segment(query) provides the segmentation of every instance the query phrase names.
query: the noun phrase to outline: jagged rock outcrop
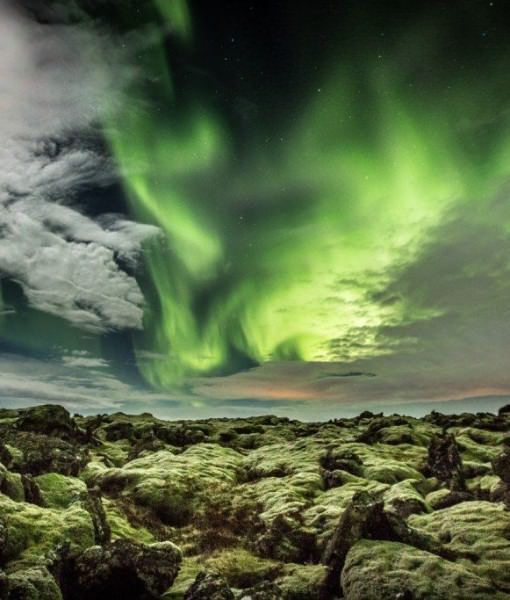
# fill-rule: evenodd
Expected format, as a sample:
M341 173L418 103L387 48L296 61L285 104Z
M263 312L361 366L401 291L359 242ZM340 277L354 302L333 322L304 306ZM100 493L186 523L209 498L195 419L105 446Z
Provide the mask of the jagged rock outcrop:
M446 484L451 491L460 491L464 490L464 478L462 468L462 461L458 446L454 436L450 434L435 435L430 442L428 449L428 459L427 466L431 474L442 482Z

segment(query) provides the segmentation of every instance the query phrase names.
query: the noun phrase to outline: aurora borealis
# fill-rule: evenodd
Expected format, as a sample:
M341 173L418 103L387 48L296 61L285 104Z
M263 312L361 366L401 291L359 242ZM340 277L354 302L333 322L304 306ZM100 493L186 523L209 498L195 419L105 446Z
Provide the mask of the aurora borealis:
M22 361L49 365L45 382L75 385L85 409L95 387L114 406L156 407L163 412L172 406L231 412L237 409L332 415L343 406L410 404L414 407L469 398L504 403L510 392L507 362L510 224L507 196L510 171L510 85L507 74L510 51L502 2L415 3L325 2L299 8L286 2L221 2L211 6L180 0L93 2L79 0L54 2L43 9L34 4L2 4L2 20L18 37L0 66L6 88L1 127L8 142L0 157L3 162L0 257L3 312L0 333L7 372L15 374L2 396L20 400L37 393L18 386Z

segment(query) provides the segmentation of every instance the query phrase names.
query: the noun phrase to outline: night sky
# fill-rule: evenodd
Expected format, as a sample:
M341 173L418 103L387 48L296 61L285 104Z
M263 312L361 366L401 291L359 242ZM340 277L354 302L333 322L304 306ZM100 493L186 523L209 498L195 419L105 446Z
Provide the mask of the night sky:
M422 414L435 408L447 412L495 410L510 399L510 21L503 0L431 2L291 1L75 0L0 2L0 407L56 401L77 412L148 411L167 417L237 416L272 413L313 420L355 414L365 410Z

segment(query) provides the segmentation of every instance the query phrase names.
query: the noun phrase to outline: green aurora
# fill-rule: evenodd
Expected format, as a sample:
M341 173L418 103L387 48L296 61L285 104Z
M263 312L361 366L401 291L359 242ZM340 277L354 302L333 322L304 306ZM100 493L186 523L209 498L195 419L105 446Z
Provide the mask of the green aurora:
M378 295L393 274L413 260L429 235L461 203L483 203L494 195L510 172L510 119L504 108L508 92L503 69L492 66L443 81L424 81L421 86L407 84L413 62L422 60L422 37L407 45L405 58L396 43L392 56L375 55L372 49L325 64L298 103L299 112L272 143L252 129L244 152L238 152L225 117L197 96L179 111L171 64L162 39L152 45L142 66L148 75L131 90L133 102L112 114L106 128L113 153L119 162L134 218L159 226L165 235L146 244L148 302L143 333L134 336L140 370L151 386L171 387L191 375L229 373L243 366L274 360L344 361L390 353L393 347L378 335L379 328L431 318L435 310L397 297L390 302ZM185 46L193 46L190 11L184 1L156 3L174 36ZM498 114L497 124L483 122L491 114Z

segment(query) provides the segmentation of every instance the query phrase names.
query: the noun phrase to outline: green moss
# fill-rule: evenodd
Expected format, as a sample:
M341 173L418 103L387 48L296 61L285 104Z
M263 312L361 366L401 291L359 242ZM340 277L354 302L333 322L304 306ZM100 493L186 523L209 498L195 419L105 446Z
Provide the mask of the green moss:
M479 496L488 498L495 493L502 483L502 481L497 475L485 475L483 476L473 478L466 481L466 486L468 490Z
M79 504L74 504L66 510L56 510L37 506L32 504L15 502L0 493L0 513L7 528L7 547L4 552L9 560L20 558L28 562L36 564L45 557L59 544L66 540L70 542L72 551L78 551L94 544L94 533L90 516Z
M425 447L427 447L431 436L408 425L396 425L383 428L378 433L378 441L384 444L395 445L406 444L410 444Z
M501 589L510 592L510 540L508 534L510 530L510 514L503 505L482 501L477 502L464 502L428 515L413 515L409 520L410 525L434 536L451 550L458 555L458 562L468 567L470 571L488 579Z
M324 597L323 594L322 585L326 575L326 568L322 565L296 565L288 564L283 567L283 574L275 581L282 591L284 600L320 600Z
M150 531L143 527L135 527L131 525L119 507L117 507L114 501L107 499L103 499L103 505L111 530L112 540L119 539L128 539L142 543L152 543L156 541Z
M126 463L128 459L129 452L131 448L131 444L126 438L115 442L103 441L99 447L94 449L94 450L91 454L91 458L96 461L103 462L109 466L115 466L120 467Z
M461 451L462 460L480 463L489 463L499 455L502 449L496 445L491 445L481 442L482 439L490 439L494 444L502 439L502 435L490 436L488 432L470 428L464 428L460 429L453 429L457 443ZM481 436L483 433L483 438Z
M351 475L351 481L338 488L333 488L320 494L315 500L313 505L305 511L303 516L305 524L316 532L317 538L317 543L320 550L324 549L327 542L332 536L334 531L338 524L342 514L356 492L362 491L373 492L382 492L388 489L388 485L373 481L369 481L365 479L356 477Z
M349 552L342 575L342 586L346 600L393 600L406 591L416 600L465 600L465 598L475 598L479 600L503 600L508 595L495 591L490 582L472 573L462 565L456 564L434 555L400 543L362 540L353 546Z
M39 486L45 506L52 508L67 508L79 499L86 491L86 485L78 478L66 476L56 473L48 473L36 477L35 480Z
M404 480L392 486L384 493L383 498L386 509L406 516L413 513L430 512L430 507L416 488L416 480Z
M13 500L19 502L23 502L25 498L24 489L20 473L12 473L6 470L0 473L1 483L1 487L0 485L1 492Z
M184 558L178 575L172 586L161 598L165 600L183 600L187 591L193 583L196 577L203 569L203 565L197 558Z
M405 463L394 459L382 459L376 458L372 458L366 464L363 470L363 474L366 479L378 481L382 483L393 484L408 479L419 479L423 477L417 470Z
M426 496L425 500L430 507L434 510L451 494L450 490L447 488L442 488L431 492Z
M62 596L60 590L51 574L45 568L41 567L39 568L29 568L9 574L8 578L9 586L9 598L13 598L27 600L62 600Z
M163 522L173 525L181 525L187 522L192 516L196 506L201 500L207 500L208 490L222 484L234 485L237 481L242 456L234 450L211 444L197 444L181 454L175 454L165 449L129 462L122 468L105 469L101 464L96 463L89 465L82 475L86 481L100 486L105 493L115 492L127 496L136 503L151 508Z
M281 565L275 561L261 558L254 555L242 548L234 548L213 554L204 561L204 565L206 569L218 572L225 578L230 586L236 588L248 588L263 582L272 580L278 575L281 570Z

